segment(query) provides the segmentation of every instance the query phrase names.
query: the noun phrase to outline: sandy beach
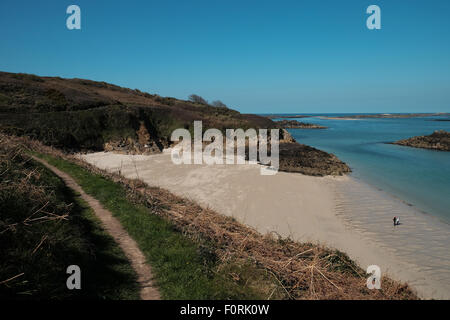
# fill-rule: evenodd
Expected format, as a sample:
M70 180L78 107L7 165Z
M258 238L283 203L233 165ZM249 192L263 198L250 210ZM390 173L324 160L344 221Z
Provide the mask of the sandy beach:
M94 165L112 172L119 172L127 178L138 178L150 185L164 188L180 196L186 197L227 216L231 216L263 233L276 232L284 237L290 237L295 240L319 243L338 249L346 253L364 269L373 264L380 266L382 273L388 274L395 279L408 282L422 298L450 298L450 277L448 269L450 255L447 248L450 243L448 225L414 210L415 209L374 189L350 177L313 177L295 173L280 172L272 176L260 175L260 165L176 165L172 163L169 150L161 154L148 156L140 155L126 155L104 152L80 155L81 158ZM400 216L405 223L394 228L391 221L394 215Z

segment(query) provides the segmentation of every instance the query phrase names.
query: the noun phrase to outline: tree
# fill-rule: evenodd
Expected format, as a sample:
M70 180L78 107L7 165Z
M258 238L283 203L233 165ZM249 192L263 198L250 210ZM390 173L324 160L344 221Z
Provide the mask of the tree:
M217 101L213 101L211 104L212 106L217 107L228 108L226 107L228 106L219 100L215 100Z
M208 104L207 100L206 100L200 96L195 94L191 94L189 97L189 100L192 102L205 105L209 105Z

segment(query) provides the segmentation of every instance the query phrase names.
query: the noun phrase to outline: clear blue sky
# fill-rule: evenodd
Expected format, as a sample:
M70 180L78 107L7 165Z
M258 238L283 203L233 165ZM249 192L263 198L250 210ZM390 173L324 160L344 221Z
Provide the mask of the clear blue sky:
M210 100L219 99L239 111L252 113L345 112L450 112L450 0L398 0L339 0L280 1L248 0L190 0L138 1L64 0L46 1L0 0L0 70L53 76L85 78L104 81L161 95L186 99L189 94L196 93ZM71 4L80 5L82 13L82 31L69 31L66 27L66 8ZM382 30L369 31L366 27L366 9L371 3L381 6Z

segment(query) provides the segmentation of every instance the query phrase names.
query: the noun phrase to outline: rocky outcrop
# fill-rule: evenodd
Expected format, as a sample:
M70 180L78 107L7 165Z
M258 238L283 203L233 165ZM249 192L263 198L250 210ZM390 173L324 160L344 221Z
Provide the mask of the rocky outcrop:
M276 121L276 123L279 128L288 129L326 129L327 127L311 123L300 122L295 120L282 120L280 121Z
M295 143L281 143L279 147L279 171L296 172L308 175L316 176L335 175L342 175L351 172L351 170L346 163L343 162L333 155L306 145Z
M284 129L281 129L280 132L280 137L279 142L282 143L295 143L296 141L288 131Z
M450 132L445 131L441 129L440 131L436 131L432 134L427 136L418 136L407 139L397 141L392 143L394 144L412 147L419 148L430 149L442 151L450 151Z
M129 137L127 139L123 139L116 141L110 141L105 143L103 147L105 151L109 151L124 154L142 154L147 155L152 154L161 153L165 146L159 139L155 139L151 137L148 131L142 122L139 129L136 133L137 137L137 140Z
M421 117L440 116L446 116L450 115L449 113L417 113L397 114L385 113L383 114L367 114L351 115L339 116L331 117L327 116L324 118L331 119L358 119L375 118L392 119L413 118Z
M135 140L131 138L123 139L117 141L112 141L104 143L104 151L108 151L123 154L142 154L146 155L158 153L162 152L158 145L153 141L151 141L147 144L142 144Z
M311 117L308 115L293 115L289 116L285 115L270 115L266 117L270 119L285 118L302 118Z

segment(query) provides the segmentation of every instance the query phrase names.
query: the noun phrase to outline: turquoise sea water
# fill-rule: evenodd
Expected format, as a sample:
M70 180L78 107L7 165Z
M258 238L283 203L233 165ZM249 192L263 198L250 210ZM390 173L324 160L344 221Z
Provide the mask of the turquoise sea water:
M431 214L445 222L450 223L450 152L435 151L399 146L386 143L419 135L427 135L440 128L450 132L450 121L432 121L440 117L433 117L398 119L374 119L340 120L325 119L320 116L345 116L345 114L315 114L308 118L296 119L288 119L320 124L330 128L322 130L316 129L292 129L288 130L297 141L334 154L347 163L352 169L352 176L388 193L414 206L425 213Z

